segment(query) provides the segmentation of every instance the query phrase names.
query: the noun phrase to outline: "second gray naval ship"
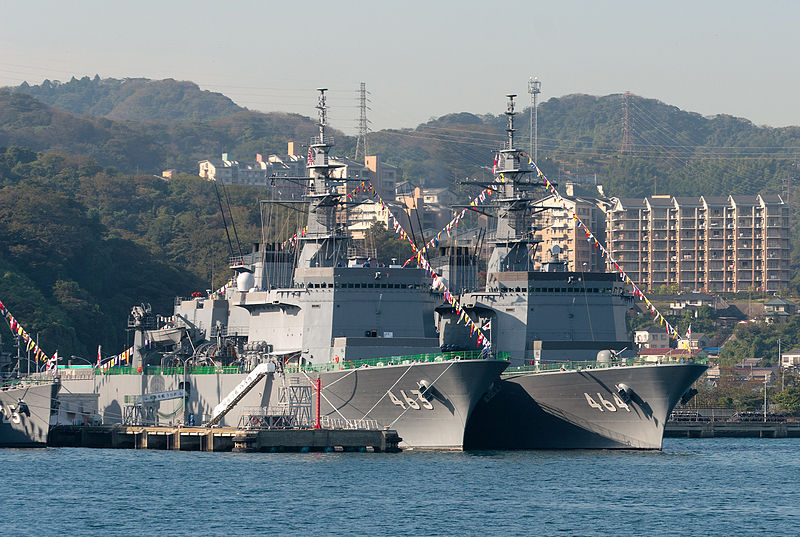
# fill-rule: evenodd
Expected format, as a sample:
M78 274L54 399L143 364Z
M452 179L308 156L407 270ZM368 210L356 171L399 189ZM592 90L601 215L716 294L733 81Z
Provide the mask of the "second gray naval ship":
M466 428L465 449L536 449L595 448L661 449L665 422L675 405L692 397L691 387L707 367L697 363L643 364L621 357L620 352L631 346L624 317L634 300L617 273L567 272L555 248L544 271L533 271L533 250L537 243L530 213L546 209L534 195L543 186L525 154L514 147L514 95L507 96L507 141L497 155L494 181L483 185L495 190L492 203L484 206L496 219L485 289L462 293L458 299L466 311L483 326L489 326L494 353L509 353L512 363L477 406ZM438 324L443 348L470 348L476 342L456 326L457 314L447 303L437 307ZM471 264L463 261L450 264L460 268Z
M195 422L247 426L324 426L366 428L396 429L404 447L462 449L465 427L474 406L509 362L490 358L483 351L441 352L433 323L433 309L438 297L431 289L431 280L423 269L380 265L352 254L347 218L347 179L334 178L335 164L328 158L334 139L326 131L326 89L319 90L319 135L310 140L308 177L296 178L306 184L307 224L297 238L297 249L264 241L249 254L232 259L236 284L220 293L177 300L172 318L159 318L145 305L133 309L129 325L134 333L132 366L95 372L62 370L64 391L97 395L97 410L105 423Z
M50 378L36 379L32 378L10 379L0 381L0 447L44 447L47 443L50 427L51 415L56 405L56 399L60 385L50 374Z

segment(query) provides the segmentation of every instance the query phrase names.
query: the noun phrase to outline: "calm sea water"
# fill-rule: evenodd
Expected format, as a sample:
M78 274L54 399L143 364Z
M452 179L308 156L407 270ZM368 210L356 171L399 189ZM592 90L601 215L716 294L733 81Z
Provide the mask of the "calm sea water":
M663 452L578 451L574 452L406 452L399 454L241 454L83 449L0 450L2 477L0 536L10 536L200 535L415 535L727 535L800 535L800 439L665 439Z

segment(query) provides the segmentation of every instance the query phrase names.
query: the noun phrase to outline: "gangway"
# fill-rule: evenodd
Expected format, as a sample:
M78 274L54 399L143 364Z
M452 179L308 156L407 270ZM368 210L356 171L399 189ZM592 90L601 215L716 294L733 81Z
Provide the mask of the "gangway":
M265 375L276 372L276 366L274 362L266 362L258 365L246 376L244 380L233 389L219 404L214 407L210 419L203 425L210 426L216 425Z

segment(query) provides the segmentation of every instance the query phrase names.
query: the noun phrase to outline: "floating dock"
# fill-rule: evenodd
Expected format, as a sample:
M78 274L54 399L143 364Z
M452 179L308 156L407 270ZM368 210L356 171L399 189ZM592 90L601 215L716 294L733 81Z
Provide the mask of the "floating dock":
M390 453L400 451L398 444L402 440L394 430L343 429L242 429L223 427L108 426L84 426L58 425L50 431L48 445L52 447L71 447L197 451L272 452L311 452L334 451L357 452L361 451Z
M702 438L731 437L778 438L800 438L800 422L773 422L743 421L739 422L717 421L671 421L666 423L664 437Z

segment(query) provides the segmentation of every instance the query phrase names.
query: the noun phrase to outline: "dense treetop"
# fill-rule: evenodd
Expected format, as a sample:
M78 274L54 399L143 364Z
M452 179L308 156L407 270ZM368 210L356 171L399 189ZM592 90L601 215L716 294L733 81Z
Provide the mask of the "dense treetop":
M46 80L40 85L31 86L26 83L14 88L15 92L25 93L44 103L74 114L108 118L116 120L145 121L184 121L220 119L244 109L222 94L201 90L195 83L170 79L160 80L150 80L142 78L101 79L96 75L93 79L86 76L80 79L73 78L65 83Z

